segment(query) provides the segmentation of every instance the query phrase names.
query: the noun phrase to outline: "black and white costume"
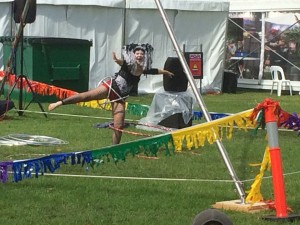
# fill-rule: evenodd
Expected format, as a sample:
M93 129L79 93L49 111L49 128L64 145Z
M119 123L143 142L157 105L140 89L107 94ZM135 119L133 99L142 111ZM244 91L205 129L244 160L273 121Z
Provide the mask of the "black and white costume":
M139 83L141 74L158 74L158 69L151 68L152 62L152 57L153 47L149 44L131 44L123 47L122 50L123 60L123 65L121 65L121 69L116 73L111 82L111 87L115 93L120 97L122 98L127 97L133 87ZM137 49L144 51L144 60L141 65L135 60L134 53ZM109 96L110 100L115 100L114 94ZM141 68L142 68L142 72L137 70Z

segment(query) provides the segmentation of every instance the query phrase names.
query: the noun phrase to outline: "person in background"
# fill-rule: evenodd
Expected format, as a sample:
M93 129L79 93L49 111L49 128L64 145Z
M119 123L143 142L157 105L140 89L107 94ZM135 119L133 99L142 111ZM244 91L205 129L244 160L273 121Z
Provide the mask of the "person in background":
M229 40L227 43L227 60L230 61L230 58L236 55L235 54L235 53L237 49L235 42L233 40Z
M287 45L285 40L284 37L280 36L275 42L272 42L269 44L273 51L270 51L270 64L279 66L283 68L284 72L286 72L286 69L287 63L285 59L287 59L288 55L288 45Z
M237 51L241 52L244 51L244 47L243 40L238 40L237 45Z
M115 75L105 80L101 81L100 85L94 89L81 93L72 96L48 105L48 110L51 111L63 105L72 104L94 100L109 99L112 105L113 126L114 128L112 139L112 144L119 144L121 139L122 133L121 129L124 127L125 113L125 101L133 86L138 84L142 74L161 74L173 77L175 74L163 69L151 68L152 58L151 58L153 49L151 45L147 44L138 45L136 44L131 44L126 46L122 50L124 59L118 58L115 52L112 53L112 58L121 68Z

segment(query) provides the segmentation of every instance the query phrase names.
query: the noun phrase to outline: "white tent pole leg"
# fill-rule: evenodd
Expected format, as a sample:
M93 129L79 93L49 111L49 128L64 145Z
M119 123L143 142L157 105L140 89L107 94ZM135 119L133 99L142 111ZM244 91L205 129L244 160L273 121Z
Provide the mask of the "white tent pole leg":
M260 58L259 71L258 80L258 84L262 84L261 83L264 73L264 67L265 57L264 59L265 51L265 13L262 13L262 17L261 20L262 24L261 29L261 39L260 43L261 45L260 50L261 48Z
M155 2L159 10L165 24L165 25L170 37L178 56L181 63L184 69L185 73L193 91L196 98L203 113L205 118L208 122L212 120L208 111L200 94L198 93L196 85L190 70L184 57L181 50L180 49L174 34L173 30L170 25L170 23L162 6L160 0L155 0ZM238 179L236 174L230 161L224 146L222 142L218 139L216 143L225 163L234 182L241 200L241 203L244 204L245 202L245 193L242 187L241 183Z

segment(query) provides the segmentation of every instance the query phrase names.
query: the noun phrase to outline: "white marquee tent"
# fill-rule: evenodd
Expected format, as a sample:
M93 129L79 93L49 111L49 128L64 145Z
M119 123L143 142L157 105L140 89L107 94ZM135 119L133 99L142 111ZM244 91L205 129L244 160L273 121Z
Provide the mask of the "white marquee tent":
M264 42L269 41L265 37L265 26L266 22L281 25L285 25L285 28L293 28L300 25L296 23L295 16L298 16L300 18L300 0L262 0L258 1L254 0L229 0L230 4L230 17L233 18L237 17L240 18L250 18L252 13L261 13L261 33L262 41L260 53L260 61L258 79L238 79L238 86L244 88L266 89L270 89L272 84L270 80L264 79L263 75L264 71ZM300 77L297 77L296 81L292 80L293 90L296 91L300 91ZM300 68L296 66L295 70L299 71ZM296 73L300 74L300 72ZM291 25L295 24L294 26Z
M288 12L293 11L299 11L299 0L283 0L285 1L279 0L262 0L258 1L254 0L229 0L230 4L230 12L261 12L280 11L284 11Z
M24 36L45 37L74 38L92 40L93 46L91 47L90 60L89 89L95 87L102 78L110 76L119 68L111 59L113 50L120 56L122 45L132 43L150 43L154 48L153 67L162 68L167 58L176 56L174 49L154 0L67 0L63 1L55 0L37 0L37 14L35 22L25 26ZM202 82L203 91L207 88L221 89L223 76L225 52L225 42L229 2L201 0L161 0L163 6L166 11L180 46L186 45L186 51L200 51L200 44L204 53L204 78ZM13 1L9 0L0 0L0 36L14 36L17 27L13 19L11 6ZM154 92L162 86L162 76L149 77L142 77L139 91ZM0 42L0 68L4 66L3 50Z

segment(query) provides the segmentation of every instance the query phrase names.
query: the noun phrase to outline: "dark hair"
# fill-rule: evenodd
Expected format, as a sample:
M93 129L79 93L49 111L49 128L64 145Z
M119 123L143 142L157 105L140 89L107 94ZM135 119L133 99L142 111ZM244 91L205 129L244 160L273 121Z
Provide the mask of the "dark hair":
M137 50L143 51L145 59L144 60L144 66L143 66L145 70L151 69L152 61L153 48L150 44L146 43L147 44L143 44L137 43L139 44L132 43L131 44L123 46L122 49L122 54L124 59L128 64L132 64L135 60L135 58L133 55Z
M140 46L137 46L134 48L133 53L134 53L139 50L143 51L144 54L145 52L145 48L143 48L143 47L139 45Z

